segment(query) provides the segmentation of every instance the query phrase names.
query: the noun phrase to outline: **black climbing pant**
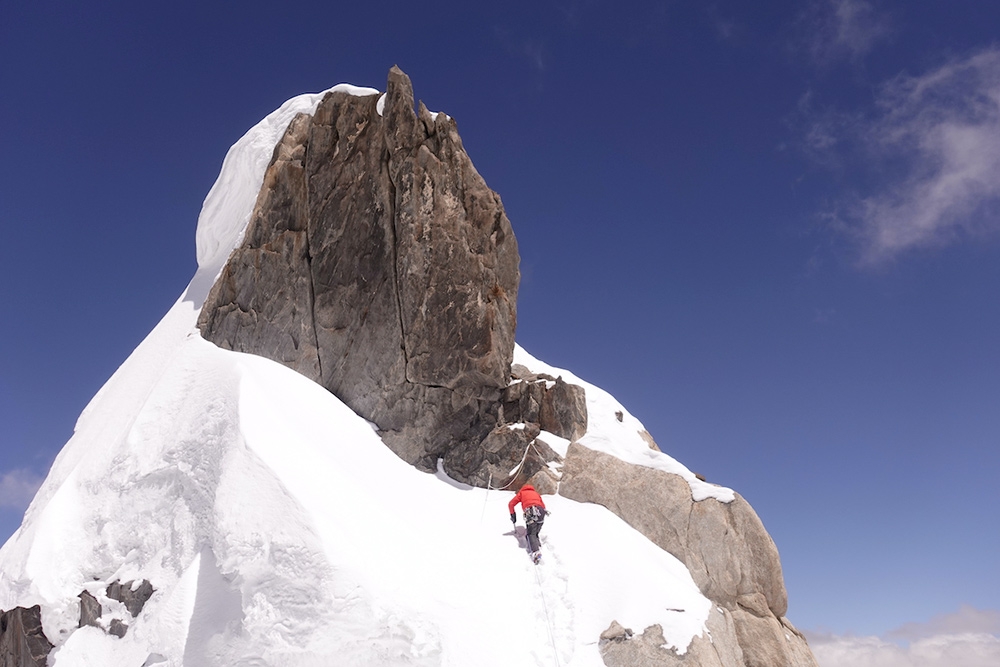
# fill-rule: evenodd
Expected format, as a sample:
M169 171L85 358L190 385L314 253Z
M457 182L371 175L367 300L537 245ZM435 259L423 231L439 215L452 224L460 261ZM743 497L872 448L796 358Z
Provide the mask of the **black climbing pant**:
M539 534L542 527L546 511L541 506L531 506L525 509L525 517L527 538L529 549L532 553L539 551L540 547Z
M542 527L542 521L532 523L528 523L526 531L529 551L536 552L540 550L540 546L539 533Z

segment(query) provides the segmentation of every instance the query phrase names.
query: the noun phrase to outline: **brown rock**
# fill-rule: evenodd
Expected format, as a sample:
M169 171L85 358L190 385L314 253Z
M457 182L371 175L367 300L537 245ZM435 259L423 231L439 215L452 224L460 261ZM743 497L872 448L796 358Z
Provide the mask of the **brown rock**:
M129 581L124 583L114 582L108 585L106 592L108 598L122 602L133 617L137 617L148 600L155 591L149 580L144 579L136 586L134 581Z
M5 612L0 612L0 667L45 667L48 655L53 647L43 632L40 616L40 606L36 605L30 608L17 607Z
M387 444L406 460L428 470L453 449L478 445L497 423L500 393L507 386L513 350L519 273L517 244L499 197L488 188L466 155L454 121L443 114L433 115L422 105L416 114L410 80L396 67L389 72L383 115L376 113L377 96L360 97L338 92L326 95L313 116L299 115L276 148L241 248L233 253L206 300L198 322L203 336L221 347L266 356L295 369L325 386L361 415L378 425ZM465 451L457 468L465 469L474 456Z
M804 638L789 624L770 615L762 617L741 608L732 612L734 624L746 667L817 667L815 660Z
M526 422L539 424L541 429L569 440L576 440L583 436L587 430L588 420L584 387L567 383L560 378L548 380L527 373L524 378L510 384L502 394L503 420L507 422Z
M98 620L102 615L102 607L95 597L87 591L83 591L79 594L80 602L80 615L78 627L90 626L95 627L100 627Z
M606 630L601 633L600 638L601 642L612 641L624 641L633 636L633 631L620 625L617 620L613 620L611 624Z
M691 667L709 667L698 662L687 660L687 655L680 655L669 649L663 648L664 640L661 626L654 625L645 629L642 634L627 638L601 642L600 647L601 655L606 667L678 667L684 665ZM602 632L601 639L605 638Z
M747 667L767 664L811 667L816 664L803 638L798 633L789 632L790 640L786 638L781 620L787 609L787 601L777 549L752 508L738 495L732 503L722 503L713 499L694 502L687 482L680 476L628 463L572 442L567 453L559 493L571 499L603 505L685 564L703 594L725 610L733 628L730 647L713 653L728 667L739 649ZM685 664L675 655L659 665ZM709 660L709 649L702 647L700 660Z
M542 429L569 440L573 441L582 437L586 432L588 424L585 391L583 387L564 382L560 376L554 383L552 387L545 390L542 396L539 422Z

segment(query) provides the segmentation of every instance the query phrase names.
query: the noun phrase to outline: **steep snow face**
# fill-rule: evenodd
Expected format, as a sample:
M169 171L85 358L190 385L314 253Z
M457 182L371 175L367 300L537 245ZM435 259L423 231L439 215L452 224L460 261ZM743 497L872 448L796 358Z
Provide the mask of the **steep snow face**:
M52 476L62 480L46 503L34 503L21 531L0 552L2 606L42 604L44 626L57 647L52 665L139 664L156 655L167 665L309 664L418 665L602 664L594 642L613 619L635 628L662 623L668 644L683 650L703 630L711 604L700 593L683 565L601 507L554 497L547 502L553 513L543 532L544 562L535 568L523 548L523 528L513 530L506 506L512 494L465 487L443 477L418 472L391 453L368 424L318 385L270 360L220 350L194 335L184 339L122 438L101 448L78 434L66 449L88 449L85 457L61 457ZM113 581L148 578L157 590L122 640L92 628L77 629L79 591Z
M198 226L199 269L187 291L91 401L27 512L21 528L0 550L0 608L41 604L45 632L56 646L49 663L58 667L100 664L167 665L501 665L522 664L601 665L595 639L614 620L637 629L661 623L667 643L681 651L704 630L711 604L698 590L684 566L603 508L556 497L546 501L553 512L543 531L543 562L535 568L523 548L523 527L511 527L506 506L512 494L461 486L444 476L420 473L391 454L368 424L322 388L273 361L221 350L202 340L194 327L202 298L243 233L274 146L295 113L313 111L323 93L293 99L248 132L229 152L218 181L207 197ZM686 475L697 498L727 491L700 488L681 465L647 447L639 424L605 392L585 384L592 423L583 444L632 461ZM121 640L93 627L78 628L80 591L100 594L109 582L148 578L157 590L136 619L111 609L131 627ZM516 362L580 383L571 373L549 368L519 348ZM373 89L349 89L354 94L378 94Z

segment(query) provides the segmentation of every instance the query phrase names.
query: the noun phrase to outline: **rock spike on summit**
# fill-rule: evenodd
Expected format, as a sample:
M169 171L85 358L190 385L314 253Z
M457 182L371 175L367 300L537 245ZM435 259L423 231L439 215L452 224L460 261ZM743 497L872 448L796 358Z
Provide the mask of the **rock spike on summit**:
M397 140L397 147L399 147L399 140L411 137L416 118L414 107L415 99L411 79L395 64L390 70L387 77L386 96L383 114L389 129L389 135Z

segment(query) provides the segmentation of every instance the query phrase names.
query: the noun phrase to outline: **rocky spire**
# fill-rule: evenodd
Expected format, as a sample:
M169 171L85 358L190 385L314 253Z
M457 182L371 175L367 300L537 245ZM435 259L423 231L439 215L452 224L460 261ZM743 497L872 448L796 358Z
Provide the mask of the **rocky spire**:
M496 424L502 392L510 380L519 278L517 243L498 195L488 188L465 152L453 118L429 112L422 102L415 113L411 80L395 66L389 73L385 97L329 93L313 115L294 118L275 150L242 245L233 253L203 306L198 325L204 337L222 347L273 358L319 382L380 428L385 441L406 461L431 470L439 457L482 441ZM475 461L449 461L460 478Z

